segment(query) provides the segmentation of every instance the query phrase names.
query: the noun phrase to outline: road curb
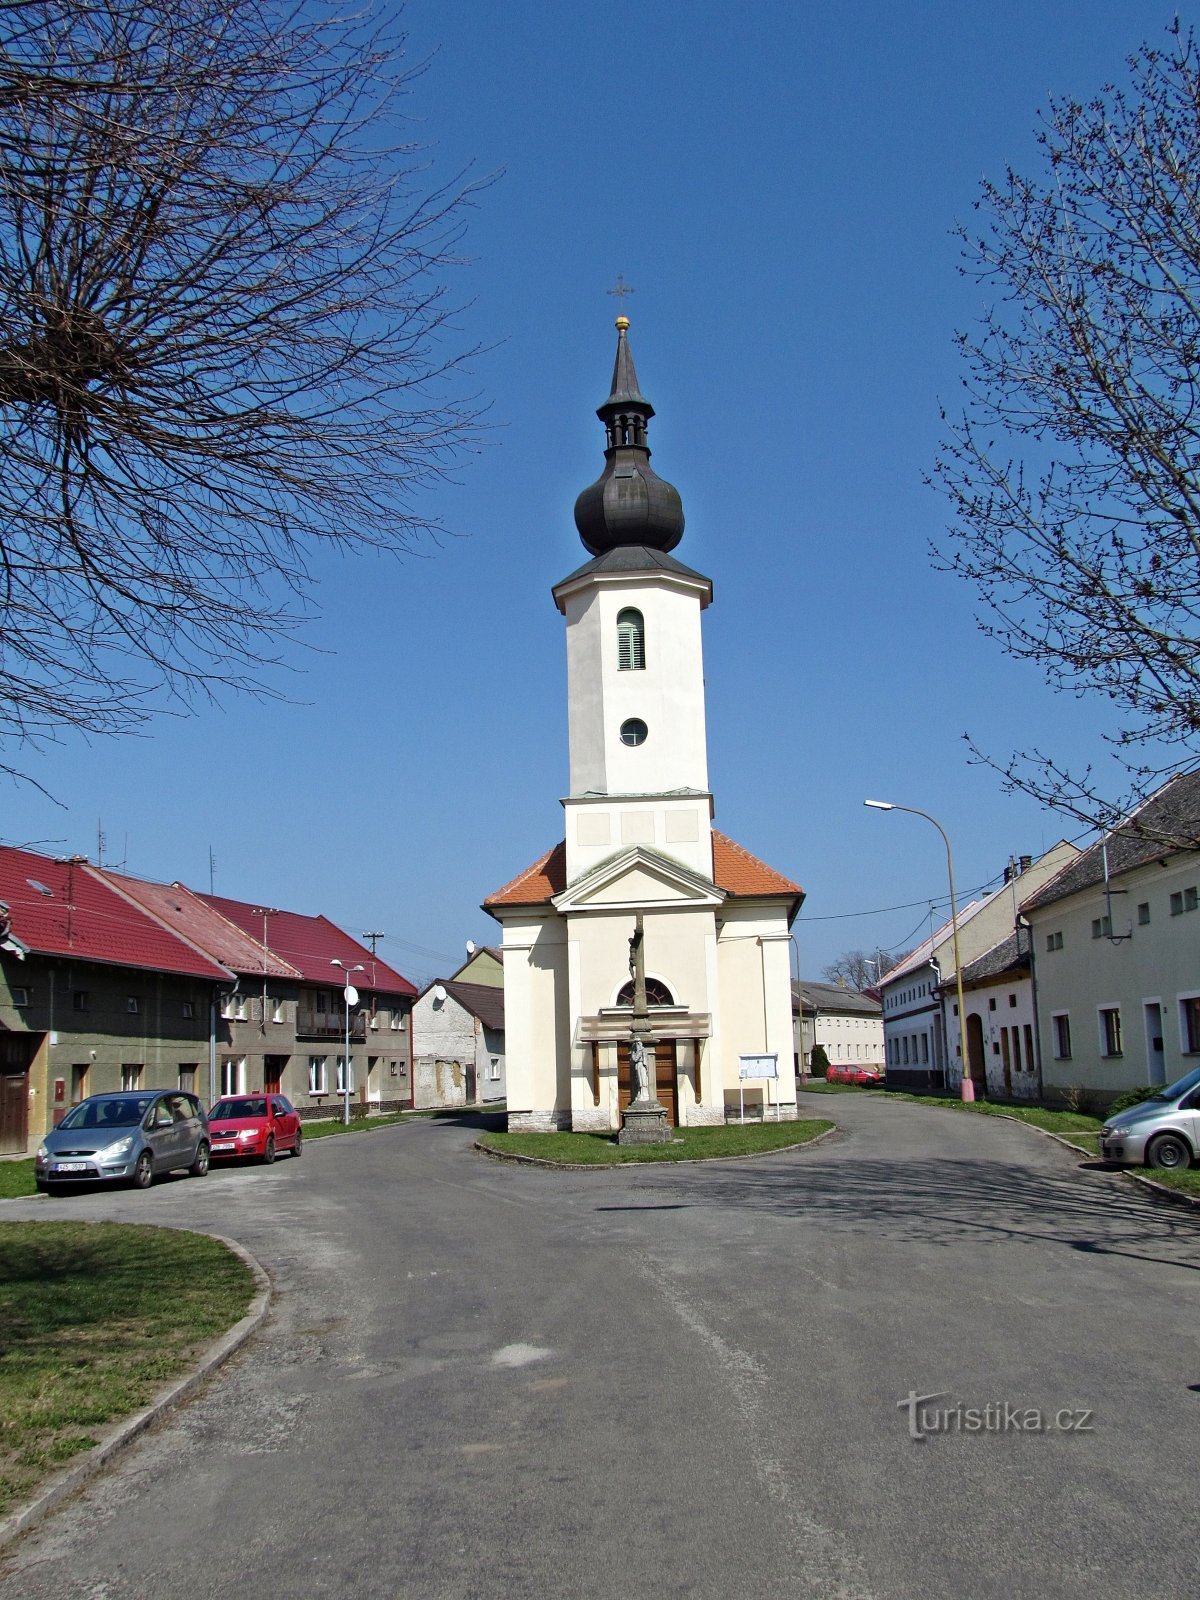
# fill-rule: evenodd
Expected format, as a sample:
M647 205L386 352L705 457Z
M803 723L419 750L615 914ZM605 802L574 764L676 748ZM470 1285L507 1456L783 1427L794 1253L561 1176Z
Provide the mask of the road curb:
M233 1355L263 1323L270 1307L271 1282L264 1268L241 1244L217 1233L195 1228L183 1230L214 1238L244 1262L255 1278L256 1292L244 1317L209 1347L192 1370L165 1386L146 1407L106 1429L98 1444L44 1484L33 1497L0 1519L0 1549L48 1515L52 1510L81 1487L124 1448L168 1412L190 1396L205 1379Z
M474 1149L493 1160L531 1166L551 1170L581 1172L604 1172L653 1169L668 1169L689 1165L708 1165L720 1162L759 1160L768 1157L811 1148L842 1131L835 1125L810 1139L768 1150L721 1156L686 1158L676 1160L578 1163L558 1161L491 1149L478 1141L474 1141Z

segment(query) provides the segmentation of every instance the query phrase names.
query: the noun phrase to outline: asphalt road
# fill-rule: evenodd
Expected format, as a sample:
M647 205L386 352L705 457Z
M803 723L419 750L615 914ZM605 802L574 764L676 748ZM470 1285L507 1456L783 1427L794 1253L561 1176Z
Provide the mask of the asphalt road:
M4 1203L0 1218L106 1217L215 1229L243 1242L270 1271L278 1298L266 1327L201 1394L145 1437L78 1497L12 1547L0 1568L0 1593L15 1600L193 1600L273 1587L290 1599L439 1600L800 1597L946 1600L1191 1593L1196 1582L1195 1445L1200 1427L1199 1222L1010 1123L852 1095L809 1099L814 1114L833 1113L844 1131L813 1149L748 1162L565 1174L493 1163L471 1150L474 1128L440 1119L309 1144L301 1161L160 1183L151 1190ZM906 1395L938 1393L950 1429L913 1440ZM1030 1408L1077 1423L1067 1431L1029 1432Z

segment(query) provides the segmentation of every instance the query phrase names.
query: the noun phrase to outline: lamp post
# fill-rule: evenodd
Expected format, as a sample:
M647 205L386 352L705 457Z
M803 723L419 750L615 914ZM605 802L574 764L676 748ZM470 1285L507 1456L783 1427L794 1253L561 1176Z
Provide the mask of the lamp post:
M351 973L367 970L361 963L348 966L337 958L331 958L331 964L342 969L345 977L344 995L345 1007L345 1039L343 1063L343 1124L350 1125L350 1078L351 1068L350 1045L350 1006L358 1002L358 994L351 981Z
M952 920L952 938L958 1003L959 1049L961 1060L961 1097L964 1102L973 1102L975 1098L974 1086L970 1075L967 1051L965 1008L963 993L958 938L956 902L950 841L943 827L929 814L916 808L868 799L863 802L866 807L886 811L898 810L919 816L930 822L941 834L946 850Z

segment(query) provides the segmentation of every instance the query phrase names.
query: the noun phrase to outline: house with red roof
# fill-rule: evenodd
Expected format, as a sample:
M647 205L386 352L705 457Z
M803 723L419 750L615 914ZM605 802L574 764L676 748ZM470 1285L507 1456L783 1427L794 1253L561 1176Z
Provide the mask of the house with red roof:
M502 928L508 1127L535 1130L645 1131L657 1140L670 1125L720 1124L746 1104L759 1115L795 1117L789 929L804 897L798 884L713 827L713 799L708 780L701 620L713 597L712 582L674 557L685 524L679 493L651 468L646 429L654 410L639 388L621 316L611 392L597 413L605 427L605 469L576 501L575 522L589 558L551 592L566 625L569 777L564 836L483 903Z
M411 1012L416 986L327 919L197 893L178 883L157 883L91 865L83 856L58 859L0 846L0 1153L20 1153L36 1142L70 1106L90 1094L126 1088L184 1088L211 1102L222 1095L266 1090L286 1095L305 1116L335 1115L347 1088L357 1110L401 1109L413 1105Z
M0 847L0 1153L20 1153L33 1146L71 1105L91 1093L124 1088L178 1087L205 1093L220 996L233 981L234 973L199 943L178 933L97 876L82 857L55 859L25 850Z

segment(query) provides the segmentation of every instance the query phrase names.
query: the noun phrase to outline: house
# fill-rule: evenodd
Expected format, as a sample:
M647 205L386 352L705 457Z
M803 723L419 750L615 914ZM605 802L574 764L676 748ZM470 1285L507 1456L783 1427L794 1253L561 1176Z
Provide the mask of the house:
M789 932L804 890L713 827L714 804L708 778L701 616L714 599L712 581L675 558L685 522L679 493L651 467L646 430L655 410L640 390L621 315L611 391L597 413L605 427L604 469L575 502L575 523L589 559L551 589L566 632L569 777L564 836L483 903L503 929L508 1124L513 1129L629 1132L637 1064L640 1115L658 1119L653 1093L671 1125L722 1124L745 1090L747 1109L794 1118L796 1102L792 1054ZM634 997L644 992L648 1007L634 1037Z
M1146 1088L1172 1081L1200 1063L1200 774L1200 770L1171 780L1046 884L1023 906L1030 930L1045 1096L1060 1099L1084 1095L1101 1104L1125 1090Z
M949 920L882 978L886 1073L889 1086L958 1088L962 1076L954 950L954 924ZM1072 844L1061 840L1038 858L1022 856L1005 867L1003 884L987 896L971 901L957 913L957 941L964 972L1013 934L1025 903L1079 853ZM978 1093L986 1093L986 1059L972 1058L972 1076Z
M1028 928L1019 923L1015 930L982 956L964 965L962 977L969 1067L973 1083L985 1086L988 1098L1020 1100L1040 1100L1042 1091ZM951 978L942 984L943 1013L956 1007L957 987Z
M419 995L412 1009L412 1028L414 1103L417 1108L503 1102L505 1095L504 1044L504 993L495 983L463 981L458 977L434 981Z
M234 981L234 973L207 951L168 928L92 871L83 857L59 859L8 847L0 849L0 1132L0 1154L31 1150L72 1104L94 1092L174 1086L203 1094L216 1046L221 998Z
M802 980L792 984L794 1061L796 1073L811 1071L812 1050L818 1045L823 1047L829 1065L858 1064L883 1069L884 1057L883 1011L880 1000L841 984Z

